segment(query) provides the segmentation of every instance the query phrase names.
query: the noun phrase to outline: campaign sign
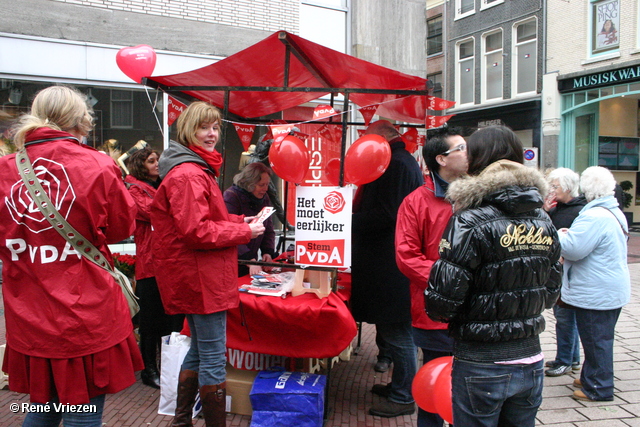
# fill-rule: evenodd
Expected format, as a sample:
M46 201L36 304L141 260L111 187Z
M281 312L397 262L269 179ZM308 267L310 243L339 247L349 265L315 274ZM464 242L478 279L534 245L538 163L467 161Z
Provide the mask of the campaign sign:
M353 190L348 187L307 187L300 186L296 188L295 216L296 229L295 258L297 264L317 266L336 267L350 267L351 261L351 219Z

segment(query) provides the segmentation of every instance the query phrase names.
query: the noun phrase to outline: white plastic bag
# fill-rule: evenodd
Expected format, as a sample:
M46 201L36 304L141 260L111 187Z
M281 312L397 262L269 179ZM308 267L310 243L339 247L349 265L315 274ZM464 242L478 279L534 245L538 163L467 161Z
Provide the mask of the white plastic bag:
M158 414L174 416L176 407L178 383L179 374L183 360L190 347L191 338L173 331L172 334L167 336L162 337L161 354L160 396ZM194 405L193 418L195 418L201 409L199 393L196 397L196 404Z

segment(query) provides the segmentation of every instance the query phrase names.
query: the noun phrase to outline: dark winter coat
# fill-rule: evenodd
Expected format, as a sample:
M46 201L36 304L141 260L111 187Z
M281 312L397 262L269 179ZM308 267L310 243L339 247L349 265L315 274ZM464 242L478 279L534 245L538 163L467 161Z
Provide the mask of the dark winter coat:
M224 192L224 200L230 214L250 216L256 216L263 207L271 206L271 202L267 193L262 199L259 199L249 192L239 187L234 184ZM268 254L275 259L275 233L272 219L270 216L263 224L265 228L265 232L259 236L253 239L247 244L242 244L238 246L238 255L240 259L247 260L258 259L258 253L260 249L262 254Z
M579 196L566 203L558 202L556 206L548 212L556 229L566 228L570 228L573 222L587 202L584 196Z
M392 153L390 164L384 174L376 180L362 186L362 193L356 198L354 212L352 220L352 293L351 302L352 312L356 320L371 323L382 323L411 321L411 309L409 285L409 279L400 272L395 261L395 238L396 220L399 207L405 197L424 183L423 175L417 162L405 149L403 139L397 138L390 142Z
M454 355L461 359L479 362L508 361L535 356L541 352L539 334L546 328L542 310L552 307L559 294L562 278L562 267L560 263L560 246L556 230L547 214L542 209L543 199L538 189L546 192L547 185L540 171L516 163L503 160L490 165L479 176L463 178L452 183L447 194L454 204L456 212L449 222L440 244L440 257L431 270L426 298L427 312L432 319L449 323L449 331L455 340Z

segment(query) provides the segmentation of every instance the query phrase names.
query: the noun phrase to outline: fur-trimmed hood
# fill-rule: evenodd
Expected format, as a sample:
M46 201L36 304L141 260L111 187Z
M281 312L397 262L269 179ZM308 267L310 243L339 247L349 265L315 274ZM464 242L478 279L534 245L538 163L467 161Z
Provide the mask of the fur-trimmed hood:
M542 173L537 170L509 160L500 160L488 166L483 172L476 176L466 176L459 179L450 184L446 197L454 205L454 211L459 211L480 206L485 201L498 206L504 211L513 212L524 212L542 206L543 200L548 191L548 184Z

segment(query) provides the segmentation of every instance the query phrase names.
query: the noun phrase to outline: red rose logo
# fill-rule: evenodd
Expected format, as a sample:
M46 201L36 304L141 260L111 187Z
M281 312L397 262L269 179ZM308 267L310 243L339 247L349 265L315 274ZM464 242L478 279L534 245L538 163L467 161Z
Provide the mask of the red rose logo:
M48 159L38 158L33 163L33 168L36 176L57 210L66 219L75 200L75 193L65 169L63 165ZM26 225L34 234L53 228L38 208L21 179L12 186L10 195L4 200L15 223Z
M324 200L323 206L326 211L334 214L338 213L342 211L345 205L345 201L341 193L336 191L333 191L326 196Z

